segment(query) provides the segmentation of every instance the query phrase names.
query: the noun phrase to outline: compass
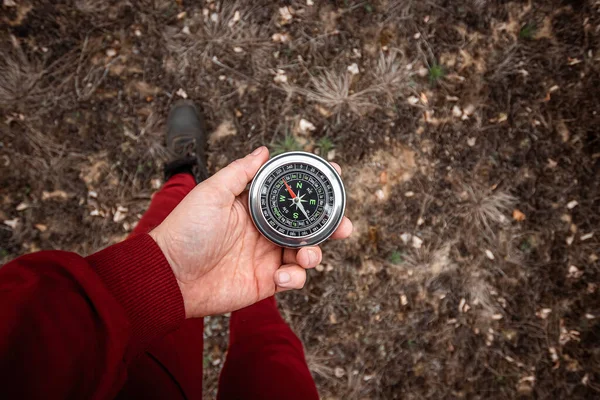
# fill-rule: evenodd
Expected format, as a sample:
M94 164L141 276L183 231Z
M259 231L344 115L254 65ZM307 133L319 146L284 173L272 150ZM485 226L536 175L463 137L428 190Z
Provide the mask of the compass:
M340 175L326 160L313 154L304 152L288 152L273 158L261 167L252 182L249 193L249 210L254 223L259 232L275 244L289 248L295 248L316 245L330 237L341 223L344 214L346 199L345 191Z

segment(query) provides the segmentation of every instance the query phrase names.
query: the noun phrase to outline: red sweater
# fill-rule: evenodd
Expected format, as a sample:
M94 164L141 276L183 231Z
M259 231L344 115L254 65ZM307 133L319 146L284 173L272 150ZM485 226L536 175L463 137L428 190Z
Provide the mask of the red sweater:
M0 398L8 399L43 398L114 398L125 382L127 362L154 340L177 328L184 320L185 315L182 296L172 271L158 246L146 233L132 238L85 258L73 253L58 251L46 251L20 257L0 268Z

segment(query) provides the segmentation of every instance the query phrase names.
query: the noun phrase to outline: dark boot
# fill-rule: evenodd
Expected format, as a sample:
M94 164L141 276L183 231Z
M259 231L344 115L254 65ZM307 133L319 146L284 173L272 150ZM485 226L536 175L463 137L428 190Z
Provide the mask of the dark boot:
M203 116L194 105L193 102L186 100L178 101L172 108L167 119L167 125L166 142L169 153L169 160L164 168L166 180L178 173L189 173L193 175L197 184L209 177L207 167L205 149L207 135Z

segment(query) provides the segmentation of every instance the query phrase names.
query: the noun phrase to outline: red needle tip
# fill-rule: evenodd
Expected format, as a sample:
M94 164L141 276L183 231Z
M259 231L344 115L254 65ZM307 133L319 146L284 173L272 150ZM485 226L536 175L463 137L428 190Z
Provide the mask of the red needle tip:
M291 188L285 180L286 179L282 179L282 180L286 187L288 191L292 198L293 199L297 197Z

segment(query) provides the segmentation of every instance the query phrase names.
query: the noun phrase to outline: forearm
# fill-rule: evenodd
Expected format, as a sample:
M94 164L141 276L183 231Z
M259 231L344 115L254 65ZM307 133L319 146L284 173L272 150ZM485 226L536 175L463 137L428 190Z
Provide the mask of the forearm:
M85 258L67 252L42 252L22 257L0 268L0 393L8 394L7 398L51 397L62 398L105 398L114 396L125 381L127 362L153 340L176 328L184 319L183 302L175 279L160 250L149 236L141 235Z

